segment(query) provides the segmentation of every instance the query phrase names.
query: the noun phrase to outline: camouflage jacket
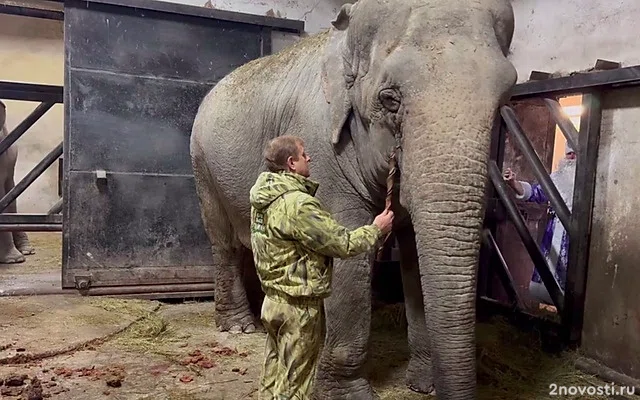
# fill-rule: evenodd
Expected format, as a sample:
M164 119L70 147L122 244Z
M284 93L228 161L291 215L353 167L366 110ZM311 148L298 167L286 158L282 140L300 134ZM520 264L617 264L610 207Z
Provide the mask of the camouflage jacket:
M337 223L327 211L323 210L318 200L314 197L318 188L318 184L300 175L285 172L281 173L264 172L259 177L250 192L251 214L251 244L258 275L265 293L283 294L295 297L305 297L324 298L330 294L333 268L333 257L346 258L371 250L383 234L373 223L351 231Z

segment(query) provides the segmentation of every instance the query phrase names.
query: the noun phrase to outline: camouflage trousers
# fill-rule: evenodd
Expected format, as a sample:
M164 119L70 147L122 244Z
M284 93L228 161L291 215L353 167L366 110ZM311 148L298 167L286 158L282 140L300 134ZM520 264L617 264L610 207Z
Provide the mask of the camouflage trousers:
M266 330L267 334L265 349L265 358L262 373L259 396L259 400L311 400L312 389L320 347L323 339L323 311L322 300L316 299L299 299L283 298L277 295L269 294L264 299L261 315L262 322Z

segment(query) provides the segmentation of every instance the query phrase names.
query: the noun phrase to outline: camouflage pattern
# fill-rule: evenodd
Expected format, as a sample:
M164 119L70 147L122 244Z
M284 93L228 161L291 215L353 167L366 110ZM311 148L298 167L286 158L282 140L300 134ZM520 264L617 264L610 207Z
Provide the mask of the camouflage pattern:
M265 359L263 367L259 395L259 400L306 400L311 398L313 384L322 338L322 301L318 299L288 299L280 298L276 295L265 297L262 309L262 322L268 334L265 349Z
M250 192L251 214L251 243L257 272L265 292L281 293L294 297L324 298L330 296L333 264L333 258L347 258L373 249L382 235L380 229L373 224L350 230L338 224L328 212L322 209L320 202L314 197L318 188L318 184L300 175L286 172L278 173L264 172L259 177Z

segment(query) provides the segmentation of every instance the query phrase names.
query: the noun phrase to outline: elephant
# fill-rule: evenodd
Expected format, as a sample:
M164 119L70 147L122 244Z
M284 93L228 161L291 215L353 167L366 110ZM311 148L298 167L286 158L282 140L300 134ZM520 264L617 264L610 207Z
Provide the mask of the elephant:
M249 190L265 166L261 154L268 140L284 134L300 136L311 159L312 178L320 184L316 196L341 224L352 229L369 223L385 206L390 155L398 145L395 189L391 206L396 216L393 229L399 245L410 358L406 372L406 384L414 391L437 394L440 399L473 399L476 393L475 348L475 304L481 228L484 215L492 128L500 106L508 101L518 73L508 58L515 22L510 0L361 0L343 6L327 30L306 37L277 53L249 61L222 78L203 98L194 117L190 141L190 154L203 225L210 240L214 257L216 327L222 331L253 333L258 323L252 316L242 280L244 257L251 251ZM375 252L335 261L332 294L324 300L326 332L316 374L315 393L318 399L371 399L376 397L365 372L370 334L371 308L371 277Z
M0 232L0 264L7 264L20 263L25 261L25 256L36 253L29 241L28 236L25 232L19 231L14 232ZM4 153L0 155L0 199L14 187L14 174L18 153L16 146L12 144ZM8 134L8 130L6 126L6 105L0 101L0 141L4 139ZM17 208L16 201L14 201L7 207L6 212L11 213L17 213Z

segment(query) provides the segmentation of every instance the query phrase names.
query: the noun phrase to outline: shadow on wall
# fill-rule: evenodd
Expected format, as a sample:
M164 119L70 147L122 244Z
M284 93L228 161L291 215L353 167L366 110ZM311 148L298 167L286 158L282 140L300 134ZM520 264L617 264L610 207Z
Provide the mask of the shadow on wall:
M63 22L0 14L0 80L41 84L62 85L64 77L64 57ZM63 139L63 104L56 104L25 133L16 143L19 152L14 179L18 182L48 153ZM46 212L58 200L57 169L57 161L27 189L18 199L18 213L37 213ZM4 100L7 107L7 127L11 132L39 103L33 102Z

